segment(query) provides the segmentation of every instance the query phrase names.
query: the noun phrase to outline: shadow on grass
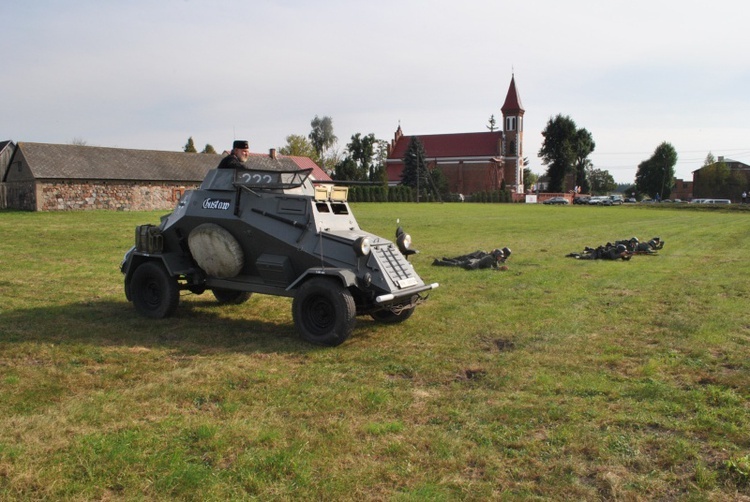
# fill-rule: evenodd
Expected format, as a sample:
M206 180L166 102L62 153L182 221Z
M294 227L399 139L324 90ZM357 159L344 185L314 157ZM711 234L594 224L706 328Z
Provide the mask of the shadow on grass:
M181 301L175 316L165 319L148 319L138 315L131 304L124 301L100 300L3 312L0 324L0 343L18 343L83 344L110 346L164 347L186 353L229 351L303 353L321 349L302 340L297 334L289 310L284 311L282 307L273 309L270 313L274 318L259 318L263 313L251 300L247 304L227 306L209 300Z

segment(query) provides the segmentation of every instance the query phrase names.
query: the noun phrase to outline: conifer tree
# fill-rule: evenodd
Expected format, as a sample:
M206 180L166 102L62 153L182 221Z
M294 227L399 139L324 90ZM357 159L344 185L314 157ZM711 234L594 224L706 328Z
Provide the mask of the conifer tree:
M194 142L192 136L190 136L185 146L183 151L186 153L197 153L197 149L195 147Z

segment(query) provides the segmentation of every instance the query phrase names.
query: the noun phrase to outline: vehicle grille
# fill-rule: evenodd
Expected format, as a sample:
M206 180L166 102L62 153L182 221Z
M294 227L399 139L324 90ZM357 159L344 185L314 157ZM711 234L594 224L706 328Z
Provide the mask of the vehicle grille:
M374 247L373 253L380 264L384 273L388 276L400 287L406 287L416 283L416 275L412 267L400 251L393 245Z

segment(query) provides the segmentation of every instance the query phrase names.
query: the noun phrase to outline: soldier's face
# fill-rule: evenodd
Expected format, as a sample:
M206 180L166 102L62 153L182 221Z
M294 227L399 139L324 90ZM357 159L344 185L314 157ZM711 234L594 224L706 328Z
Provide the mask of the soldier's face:
M244 148L246 149L235 149L234 151L235 155L240 161L244 163L248 160L250 153L249 148Z

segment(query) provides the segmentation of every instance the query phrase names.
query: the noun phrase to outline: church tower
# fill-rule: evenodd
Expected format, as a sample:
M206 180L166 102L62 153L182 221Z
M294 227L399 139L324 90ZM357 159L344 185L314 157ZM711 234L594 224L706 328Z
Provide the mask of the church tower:
M503 117L502 157L504 161L504 177L507 187L512 189L517 193L524 193L523 178L523 116L525 112L522 106L520 97L517 91L513 74L505 101L501 109Z

